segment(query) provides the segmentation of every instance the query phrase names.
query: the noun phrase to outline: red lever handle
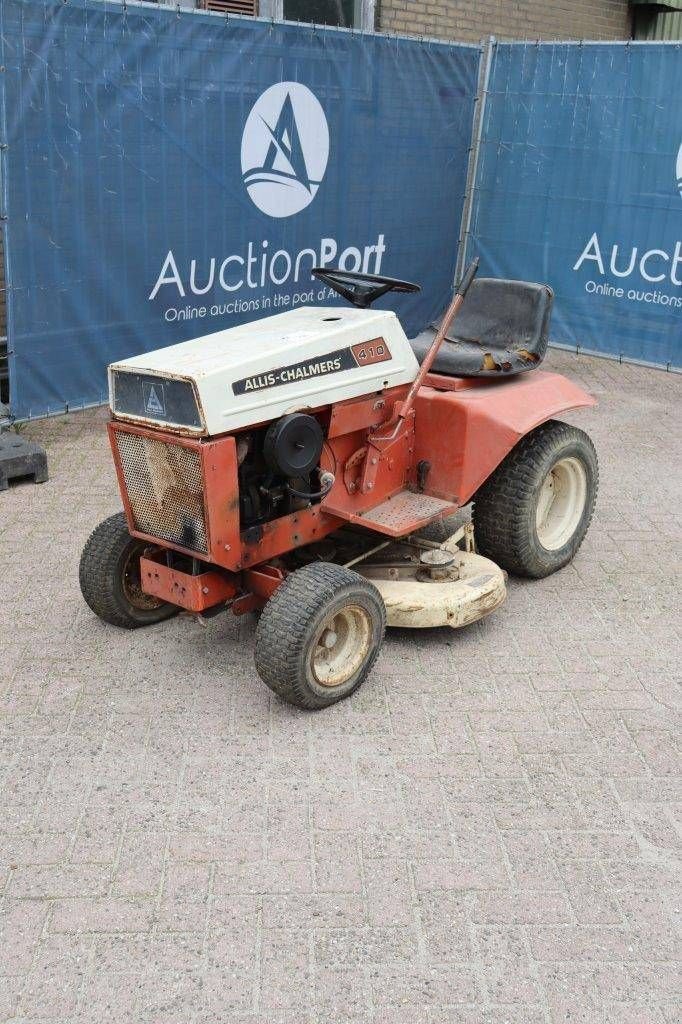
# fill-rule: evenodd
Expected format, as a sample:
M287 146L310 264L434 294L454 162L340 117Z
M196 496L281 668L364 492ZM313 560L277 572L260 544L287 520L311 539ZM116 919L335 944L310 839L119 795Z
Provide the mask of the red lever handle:
M464 301L466 294L478 271L480 258L476 257L469 265L444 316L440 326L404 401L401 405L396 418L396 426L391 435L376 439L381 440L387 440L395 436L400 425L410 412L420 388L438 353L439 349Z

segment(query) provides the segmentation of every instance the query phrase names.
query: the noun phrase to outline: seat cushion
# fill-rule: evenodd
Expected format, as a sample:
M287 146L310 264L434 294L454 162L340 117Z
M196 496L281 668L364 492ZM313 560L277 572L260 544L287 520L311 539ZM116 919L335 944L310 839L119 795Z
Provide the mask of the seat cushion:
M553 299L553 292L548 286L507 280L481 278L473 282L461 310L452 327L452 332L444 340L431 371L450 376L473 377L495 377L525 372L538 366L546 354ZM419 362L425 357L432 339L421 337L411 342Z

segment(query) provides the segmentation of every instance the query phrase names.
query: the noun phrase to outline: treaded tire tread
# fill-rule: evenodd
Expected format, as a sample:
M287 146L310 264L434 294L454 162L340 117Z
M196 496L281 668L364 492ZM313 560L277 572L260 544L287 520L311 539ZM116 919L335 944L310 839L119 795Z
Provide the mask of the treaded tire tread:
M295 571L279 586L264 608L257 624L255 642L255 662L258 673L265 684L281 699L295 706L310 710L326 707L348 696L358 688L372 669L378 655L385 633L386 617L383 601L376 587L358 574L334 563L316 562ZM325 694L317 694L306 681L306 658L307 646L323 615L323 610L345 594L351 598L363 593L374 610L373 624L374 640L368 657L353 678L351 684L329 689Z
M594 444L585 432L562 422L551 420L541 425L520 441L481 487L474 497L473 520L478 551L514 575L531 578L540 578L550 575L572 560L583 541L592 519L598 488L598 464ZM582 517L572 537L564 547L556 551L543 548L536 536L535 517L538 489L550 467L563 453L579 455L586 469L588 480L586 502Z
M79 583L84 600L95 614L109 624L128 629L137 628L164 620L177 613L178 608L171 604L162 604L157 609L141 610L130 606L119 584L121 563L126 549L132 545L142 546L140 542L130 536L125 515L121 512L111 516L97 526L85 544L81 557L79 569Z

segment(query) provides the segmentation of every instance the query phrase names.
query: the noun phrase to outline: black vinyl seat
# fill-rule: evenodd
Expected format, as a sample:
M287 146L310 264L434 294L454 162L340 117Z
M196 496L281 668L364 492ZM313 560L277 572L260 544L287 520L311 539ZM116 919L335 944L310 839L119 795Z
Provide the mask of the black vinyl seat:
M480 277L472 283L460 312L442 346L431 369L433 373L461 377L496 377L521 373L538 367L547 352L553 293L549 286L516 281ZM424 359L432 338L417 338L410 343L420 363Z

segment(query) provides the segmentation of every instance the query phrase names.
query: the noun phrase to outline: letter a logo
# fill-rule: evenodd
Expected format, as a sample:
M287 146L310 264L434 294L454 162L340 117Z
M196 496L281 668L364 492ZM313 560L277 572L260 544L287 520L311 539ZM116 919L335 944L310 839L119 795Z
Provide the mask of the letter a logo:
M298 213L312 202L324 177L329 155L329 132L326 117L318 100L306 86L293 82L283 82L272 86L262 93L249 113L243 132L241 151L242 177L250 197L261 211L273 217L282 218Z
M143 391L145 412L151 416L165 416L166 414L164 389L162 384L143 384Z

